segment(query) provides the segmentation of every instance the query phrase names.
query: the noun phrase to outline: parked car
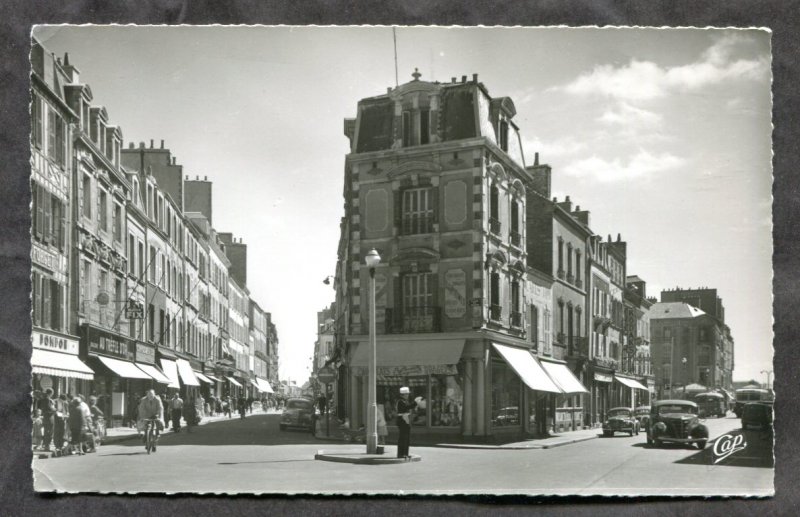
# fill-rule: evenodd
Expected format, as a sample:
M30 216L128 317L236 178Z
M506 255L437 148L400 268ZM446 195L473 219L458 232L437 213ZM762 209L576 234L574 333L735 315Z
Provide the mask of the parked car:
M694 400L698 405L698 412L699 416L704 418L711 417L725 417L727 411L725 398L722 394L714 392L708 392L695 395Z
M757 402L746 403L742 408L741 425L743 430L752 429L771 430L773 422L773 409L772 404Z
M694 402L682 400L662 400L654 403L651 407L649 422L647 428L647 444L658 447L665 442L692 444L696 444L699 449L704 449L707 443L709 435L708 428L700 419L698 415L698 406Z
M735 402L733 410L737 418L741 418L744 405L751 402L773 403L774 399L774 393L770 390L760 388L753 386L749 387L741 388L735 391Z
M281 431L285 430L290 427L297 428L302 428L310 431L313 424L313 417L315 409L312 401L306 398L289 398L285 403L284 409L279 423L279 427Z
M498 413L496 417L494 418L493 425L500 426L519 425L520 422L519 417L519 409L516 405L512 407L501 408Z
M640 430L646 430L649 420L650 410L650 406L640 406L634 409L634 414L635 418L639 421L640 426Z
M603 432L603 436L608 437L613 436L615 432L627 432L631 436L638 435L640 427L639 421L636 418L632 409L623 407L611 408L607 413L607 417L602 426Z

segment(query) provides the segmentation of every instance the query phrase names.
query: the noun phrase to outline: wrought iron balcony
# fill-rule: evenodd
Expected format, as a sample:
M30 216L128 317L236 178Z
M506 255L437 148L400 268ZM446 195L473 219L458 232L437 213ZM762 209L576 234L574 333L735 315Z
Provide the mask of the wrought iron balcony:
M386 333L391 334L441 332L441 308L432 306L420 306L417 307L387 308L385 313Z
M402 218L401 235L412 235L430 233L433 231L433 225L434 219L432 214L405 214Z
M492 217L489 217L489 222L490 232L496 235L500 235L501 229L501 225L500 221Z
M522 317L522 313L518 311L512 311L511 314L511 326L517 328L522 328L523 319Z
M517 231L511 230L509 236L511 245L518 247L521 247L521 234Z

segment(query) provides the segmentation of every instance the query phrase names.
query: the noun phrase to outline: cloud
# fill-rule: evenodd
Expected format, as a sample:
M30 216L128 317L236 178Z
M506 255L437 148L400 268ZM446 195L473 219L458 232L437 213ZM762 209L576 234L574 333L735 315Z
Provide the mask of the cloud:
M618 67L610 65L597 65L592 71L581 75L566 85L553 88L573 95L586 96L597 95L624 100L638 101L660 98L674 91L690 91L714 84L735 80L753 80L766 77L769 72L769 59L765 56L755 56L751 58L735 58L734 54L741 51L742 44L748 41L735 36L728 35L719 39L710 47L703 52L698 61L684 65L669 67L662 67L650 61L632 59L628 64Z
M564 167L564 173L574 177L602 182L616 182L647 177L655 173L661 172L678 167L684 163L684 159L665 152L655 155L645 150L641 150L627 161L616 158L609 160L593 155L587 158L571 162Z
M542 163L548 163L554 157L570 156L587 148L587 143L584 141L580 141L570 137L565 137L547 141L534 136L534 138L523 140L523 148L528 162L533 163L534 153L539 153Z
M661 122L663 118L660 114L640 108L634 106L626 102L620 102L616 108L607 109L597 120L602 123L608 125L619 125L625 127L637 126L642 127L646 126L649 127L657 124Z

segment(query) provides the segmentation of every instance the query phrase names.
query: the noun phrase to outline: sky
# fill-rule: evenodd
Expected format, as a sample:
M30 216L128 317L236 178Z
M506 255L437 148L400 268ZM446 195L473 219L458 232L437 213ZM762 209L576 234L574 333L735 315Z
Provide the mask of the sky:
M735 343L734 380L767 380L763 370L772 370L771 74L770 33L758 30L397 27L397 72L403 84L417 67L425 80L447 82L476 72L492 96L510 96L514 102L528 166L538 151L541 162L551 164L553 193L591 211L591 228L602 236L620 234L628 244L627 272L645 279L649 297L667 288L717 287ZM34 28L35 35L58 57L67 52L94 94L94 103L106 106L111 123L121 127L125 143L163 139L187 174L213 180L213 224L218 231L231 232L248 244L248 288L263 309L272 313L280 339L281 377L302 383L309 377L316 333L316 313L334 301L334 290L322 281L334 272L343 206L342 187L345 156L349 151L342 120L355 117L358 99L378 95L395 86L393 34L390 27L189 27L63 26Z

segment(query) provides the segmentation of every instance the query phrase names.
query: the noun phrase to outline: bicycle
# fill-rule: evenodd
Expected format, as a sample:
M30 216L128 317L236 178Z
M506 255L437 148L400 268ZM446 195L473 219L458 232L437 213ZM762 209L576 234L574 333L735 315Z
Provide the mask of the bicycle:
M144 431L145 439L145 446L147 453L156 452L156 447L159 435L158 424L158 418L153 417L145 420L145 427Z

